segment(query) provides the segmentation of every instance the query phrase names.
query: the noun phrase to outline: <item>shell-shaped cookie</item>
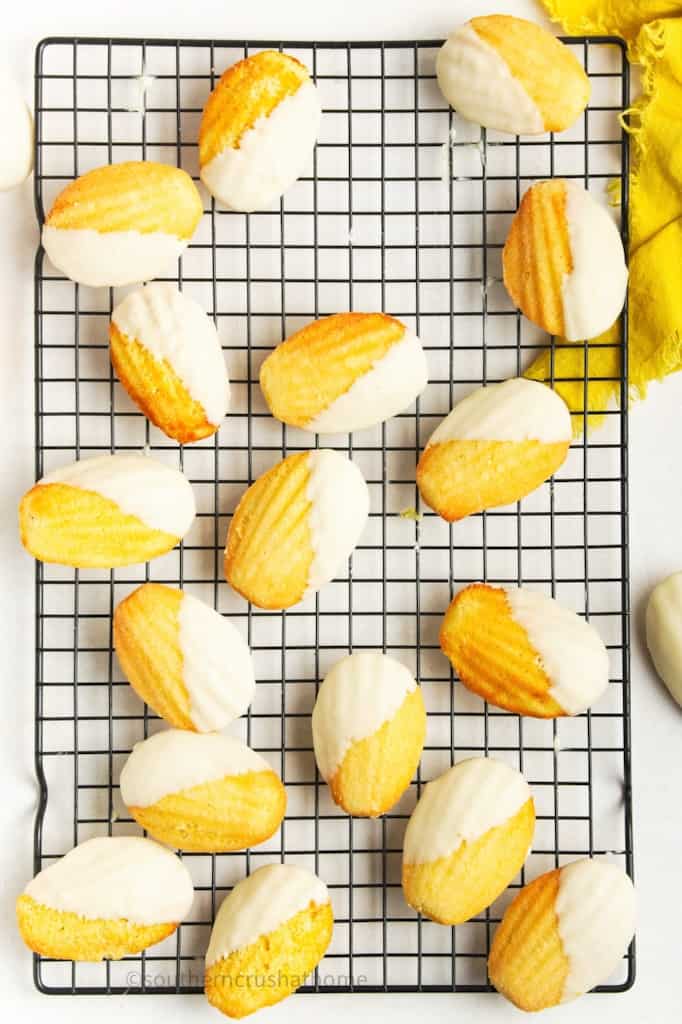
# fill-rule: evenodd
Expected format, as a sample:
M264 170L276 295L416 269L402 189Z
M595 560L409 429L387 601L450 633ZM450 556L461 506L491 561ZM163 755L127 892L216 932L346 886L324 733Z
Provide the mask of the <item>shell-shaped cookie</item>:
M269 50L260 52L240 61L225 71L209 98L204 109L199 132L199 155L202 181L213 196L229 209L245 212L265 209L273 205L302 173L311 156L320 127L321 109L319 95L306 67L296 59L284 53Z
M121 797L136 821L155 838L169 845L193 852L222 852L240 850L263 842L273 834L280 825L286 809L286 794L281 781L264 758L234 738L215 733L200 734L182 730L171 729L156 734L136 745L121 771L120 782Z
M535 824L534 804L528 784L520 773L504 763L490 758L473 758L458 763L425 787L408 823L404 841L402 883L405 900L416 910L437 922L450 925L462 923L479 914L503 892L523 865L531 845Z
M609 660L607 650L596 629L577 614L546 595L524 588L473 584L460 591L453 600L444 618L440 633L441 647L465 686L492 704L518 714L542 718L581 714L605 692L609 679Z
M30 174L33 164L33 118L15 82L3 68L0 72L0 123L2 127L3 144L0 150L0 191L8 190L21 184Z
M426 728L426 714L422 694L409 670L398 661L377 651L359 651L341 660L330 670L319 690L312 716L314 750L320 775L328 782L335 802L351 815L375 817L386 812L398 801L412 779L422 753Z
M333 928L333 912L327 888L319 878L301 867L287 864L268 864L239 882L224 900L215 919L206 956L205 990L208 1001L229 1017L240 1018L284 999L295 991L322 958L330 942ZM270 984L263 984L262 978L272 979Z
M612 326L623 308L627 289L628 273L622 241L617 227L608 210L577 182L558 179L536 183L526 192L512 221L503 251L503 275L505 285L513 302L528 319L550 333L574 342L594 338Z
M153 423L168 436L182 443L197 441L215 433L224 418L229 402L229 381L216 328L201 306L170 284L157 282L131 293L113 310L109 332L111 359L117 375L132 398Z
M490 15L472 19L451 33L439 53L437 60L437 75L440 88L448 102L466 119L490 128L513 134L535 135L550 131L562 131L574 123L587 105L590 93L589 79L574 54L554 36L533 22L506 15Z
M682 706L682 571L670 576L658 584L651 593L646 610L646 635L647 645L658 674L668 688L673 698Z
M506 505L523 498L551 476L566 460L572 435L570 412L558 393L543 384L523 378L515 378L501 383L479 388L458 403L430 437L417 468L417 482L422 499L444 519L454 521L489 508Z
M18 898L16 909L19 930L24 941L35 953L58 959L95 962L104 959L117 959L139 952L171 935L190 909L193 899L193 887L190 874L180 858L167 849L150 840L139 837L106 836L83 842L35 876Z
M335 577L357 543L367 520L369 509L369 492L365 481L356 465L340 452L321 449L289 456L259 477L241 498L230 524L225 553L225 572L228 583L248 600L261 608L282 609L297 603Z
M82 568L111 568L143 562L168 552L184 537L194 520L195 504L191 485L182 473L150 457L136 454L98 456L80 460L49 473L36 483L23 497L19 511L21 539L24 546L37 560Z
M607 980L628 948L635 930L636 902L634 888L630 879L621 868L603 860L583 859L542 875L521 890L507 909L493 940L488 965L490 980L497 989L518 1007L527 1011L536 1011L572 1000Z
M428 377L426 359L420 342L416 335L398 320L382 313L341 313L314 321L281 343L261 366L260 382L267 404L275 417L288 424L316 433L351 432L381 423L408 407L426 386Z
M75 282L92 286L119 286L146 281L172 270L194 232L202 215L202 204L197 189L187 173L177 168L148 161L138 161L103 166L88 172L70 183L57 197L46 219L42 235L42 244L52 264Z
M200 732L217 731L245 713L255 694L254 668L249 647L237 628L214 609L189 593L159 583L145 583L116 606L113 619L113 642L120 663L126 676L137 693L155 712L175 727Z

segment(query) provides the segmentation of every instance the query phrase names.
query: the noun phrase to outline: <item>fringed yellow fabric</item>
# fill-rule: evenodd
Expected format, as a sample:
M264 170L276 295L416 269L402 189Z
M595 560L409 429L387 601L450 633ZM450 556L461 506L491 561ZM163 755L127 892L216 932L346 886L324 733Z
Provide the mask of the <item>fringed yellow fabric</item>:
M678 218L658 232L632 255L629 300L629 374L630 398L645 398L648 384L682 368L682 221Z
M551 18L561 24L565 32L575 35L592 34L619 35L629 42L633 40L643 25L652 21L682 14L682 2L678 0L609 0L541 0Z
M660 230L682 215L682 18L653 22L643 27L632 48L632 56L642 67L642 95L630 110L624 114L624 124L631 135L630 216L630 245L633 253ZM660 267L661 273L665 275L666 267Z
M667 17L682 14L682 0L666 3L646 0L542 0L552 17L560 21L568 33L621 34L630 44L630 58L643 66L642 96L624 116L623 124L631 136L629 339L628 352L630 399L645 398L648 384L682 368L682 17ZM612 400L619 398L620 355L616 347L618 335L616 326L591 344L587 375L608 380L588 380L587 397L590 427L596 427L602 418L592 411L606 409ZM554 385L575 412L574 425L578 433L582 430L585 393L584 378L584 347L557 349L554 359L554 376L578 378L572 382ZM525 375L537 379L549 379L550 354L547 350L536 359ZM605 341L614 341L614 347L601 347Z

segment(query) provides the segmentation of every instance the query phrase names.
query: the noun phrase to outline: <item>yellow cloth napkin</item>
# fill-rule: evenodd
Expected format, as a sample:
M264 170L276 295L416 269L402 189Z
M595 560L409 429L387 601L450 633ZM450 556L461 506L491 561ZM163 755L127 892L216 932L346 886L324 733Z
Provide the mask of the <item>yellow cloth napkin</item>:
M648 383L682 368L682 0L668 3L646 0L542 0L552 17L561 21L565 31L575 34L619 34L629 41L630 59L642 65L642 96L624 116L624 124L631 137L629 338L628 353L630 399L645 397ZM618 330L616 326L591 343L588 358L588 377L587 391L588 410L603 410L620 394ZM554 351L554 377L574 379L554 384L572 410L583 411L585 351L583 344ZM528 369L527 376L541 380L550 377L550 351L543 352ZM577 434L584 426L582 414L573 416ZM589 415L590 426L596 426L602 416Z
M565 32L575 35L590 34L619 35L631 42L643 24L682 13L682 3L678 0L596 0L542 0L551 18L556 21L560 22Z

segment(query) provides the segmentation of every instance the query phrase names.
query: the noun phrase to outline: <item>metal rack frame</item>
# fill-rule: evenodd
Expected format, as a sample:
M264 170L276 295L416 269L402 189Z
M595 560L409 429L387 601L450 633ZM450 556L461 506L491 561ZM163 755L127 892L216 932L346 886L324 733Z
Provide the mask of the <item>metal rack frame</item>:
M605 409L606 427L579 436L558 476L513 508L491 511L451 527L420 506L413 473L420 449L440 416L473 386L522 372L527 361L547 344L506 301L495 272L501 246L499 231L517 207L524 185L537 176L573 176L594 188L608 178L618 178L624 237L628 196L628 150L623 132L604 136L601 127L629 104L628 66L622 40L598 37L569 39L598 93L573 133L513 140L483 130L477 142L451 135L456 118L438 97L432 63L440 42L232 42L196 40L50 38L37 46L35 202L39 224L56 190L91 166L126 158L167 158L196 174L196 122L206 96L227 64L262 47L282 48L306 61L323 93L326 123L311 168L274 213L232 214L208 204L201 227L172 280L201 296L220 328L237 401L216 438L182 449L161 436L128 401L109 365L105 331L115 292L82 288L55 274L39 248L35 265L35 344L36 478L55 464L100 451L149 450L186 470L200 499L196 526L177 551L146 566L98 573L36 565L36 771L40 794L35 830L35 871L91 834L140 832L118 809L117 771L132 743L158 724L121 677L111 647L111 618L116 602L146 578L178 584L202 596L242 626L256 657L259 697L241 725L243 737L271 760L287 785L291 807L280 833L262 847L234 855L183 855L197 883L196 916L162 944L119 963L65 964L35 956L34 979L40 991L61 994L201 992L201 958L217 903L236 880L261 862L286 857L309 865L329 881L337 920L334 943L304 991L487 991L485 961L494 925L517 885L540 871L581 855L610 852L633 874L630 748L627 445L627 323L623 315L618 409ZM344 576L305 604L278 614L260 612L232 594L222 578L221 557L227 522L241 491L265 468L289 452L310 447L309 436L272 422L258 394L258 362L276 341L312 317L368 304L399 316L418 329L432 366L430 386L413 409L378 428L332 442L360 462L373 494L370 525ZM541 724L490 708L457 684L437 645L437 623L456 588L477 579L530 583L564 599L604 628L613 664L608 699L579 719ZM474 922L450 930L417 917L400 899L399 865L402 830L422 784L466 751L506 757L526 772L538 801L538 835L519 883ZM314 694L332 660L352 647L378 647L407 660L423 686L430 721L425 754L415 782L397 807L374 823L346 817L332 804L314 766L308 720ZM155 79L138 112L120 100L120 92L148 73ZM625 991L634 982L634 946L624 962L623 976L599 991ZM615 823L607 840L600 831L604 806ZM552 339L550 384L558 383L553 356L561 345ZM582 169L565 171L568 146ZM601 61L615 52L615 72Z

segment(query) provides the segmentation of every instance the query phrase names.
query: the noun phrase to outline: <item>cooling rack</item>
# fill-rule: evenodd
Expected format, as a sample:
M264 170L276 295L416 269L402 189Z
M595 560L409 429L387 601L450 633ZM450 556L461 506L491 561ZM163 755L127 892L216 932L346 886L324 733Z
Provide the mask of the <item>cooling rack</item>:
M321 139L305 176L287 193L277 211L243 215L218 210L205 194L205 216L173 279L215 316L232 380L232 409L217 437L183 449L165 438L139 413L113 375L107 351L107 319L122 290L80 288L57 274L39 249L35 267L35 334L36 474L96 452L145 450L184 470L192 482L200 514L181 548L147 565L105 572L36 565L36 769L40 792L35 834L35 871L92 835L137 833L117 793L120 768L133 744L160 725L125 682L111 650L112 611L144 579L179 584L229 616L249 639L259 684L251 712L231 729L267 757L286 783L289 800L287 819L272 840L248 852L219 856L184 854L198 891L192 914L174 936L142 954L116 963L72 964L35 957L35 984L47 993L199 992L211 920L224 895L239 878L267 861L284 859L311 867L329 883L337 920L332 945L304 991L487 991L485 963L493 930L516 887L542 871L587 854L607 853L632 872L629 700L626 348L622 347L618 408L605 408L605 425L577 439L557 477L515 506L478 515L451 526L420 506L414 478L417 455L439 419L473 387L517 374L551 342L549 383L554 383L557 346L513 310L500 280L500 250L513 213L527 184L551 175L574 177L600 196L613 179L620 183L620 216L626 230L627 148L616 114L628 105L628 68L621 42L610 37L567 40L592 79L592 100L583 118L561 136L514 139L469 126L444 106L433 75L439 42L335 43L53 38L39 43L36 58L36 209L39 223L63 183L101 163L147 158L181 165L198 180L196 139L202 104L224 68L261 47L284 48L311 67L325 107ZM427 350L431 383L415 406L381 427L324 440L352 456L369 482L372 513L349 568L315 597L282 614L250 608L222 579L222 552L230 515L247 484L286 453L310 447L310 437L268 416L258 385L259 364L273 345L312 318L345 309L386 310L416 328ZM610 649L611 683L593 712L558 722L523 719L488 706L456 682L437 642L439 621L454 591L474 580L523 583L549 593L595 622ZM539 818L533 850L512 889L475 920L451 930L421 919L402 901L399 857L405 824L423 783L465 756L486 753L522 768L533 788ZM429 715L425 753L415 782L392 812L375 821L348 818L333 804L314 767L309 717L319 683L331 665L351 649L381 648L410 666L422 684ZM623 991L635 979L632 949L604 991Z

